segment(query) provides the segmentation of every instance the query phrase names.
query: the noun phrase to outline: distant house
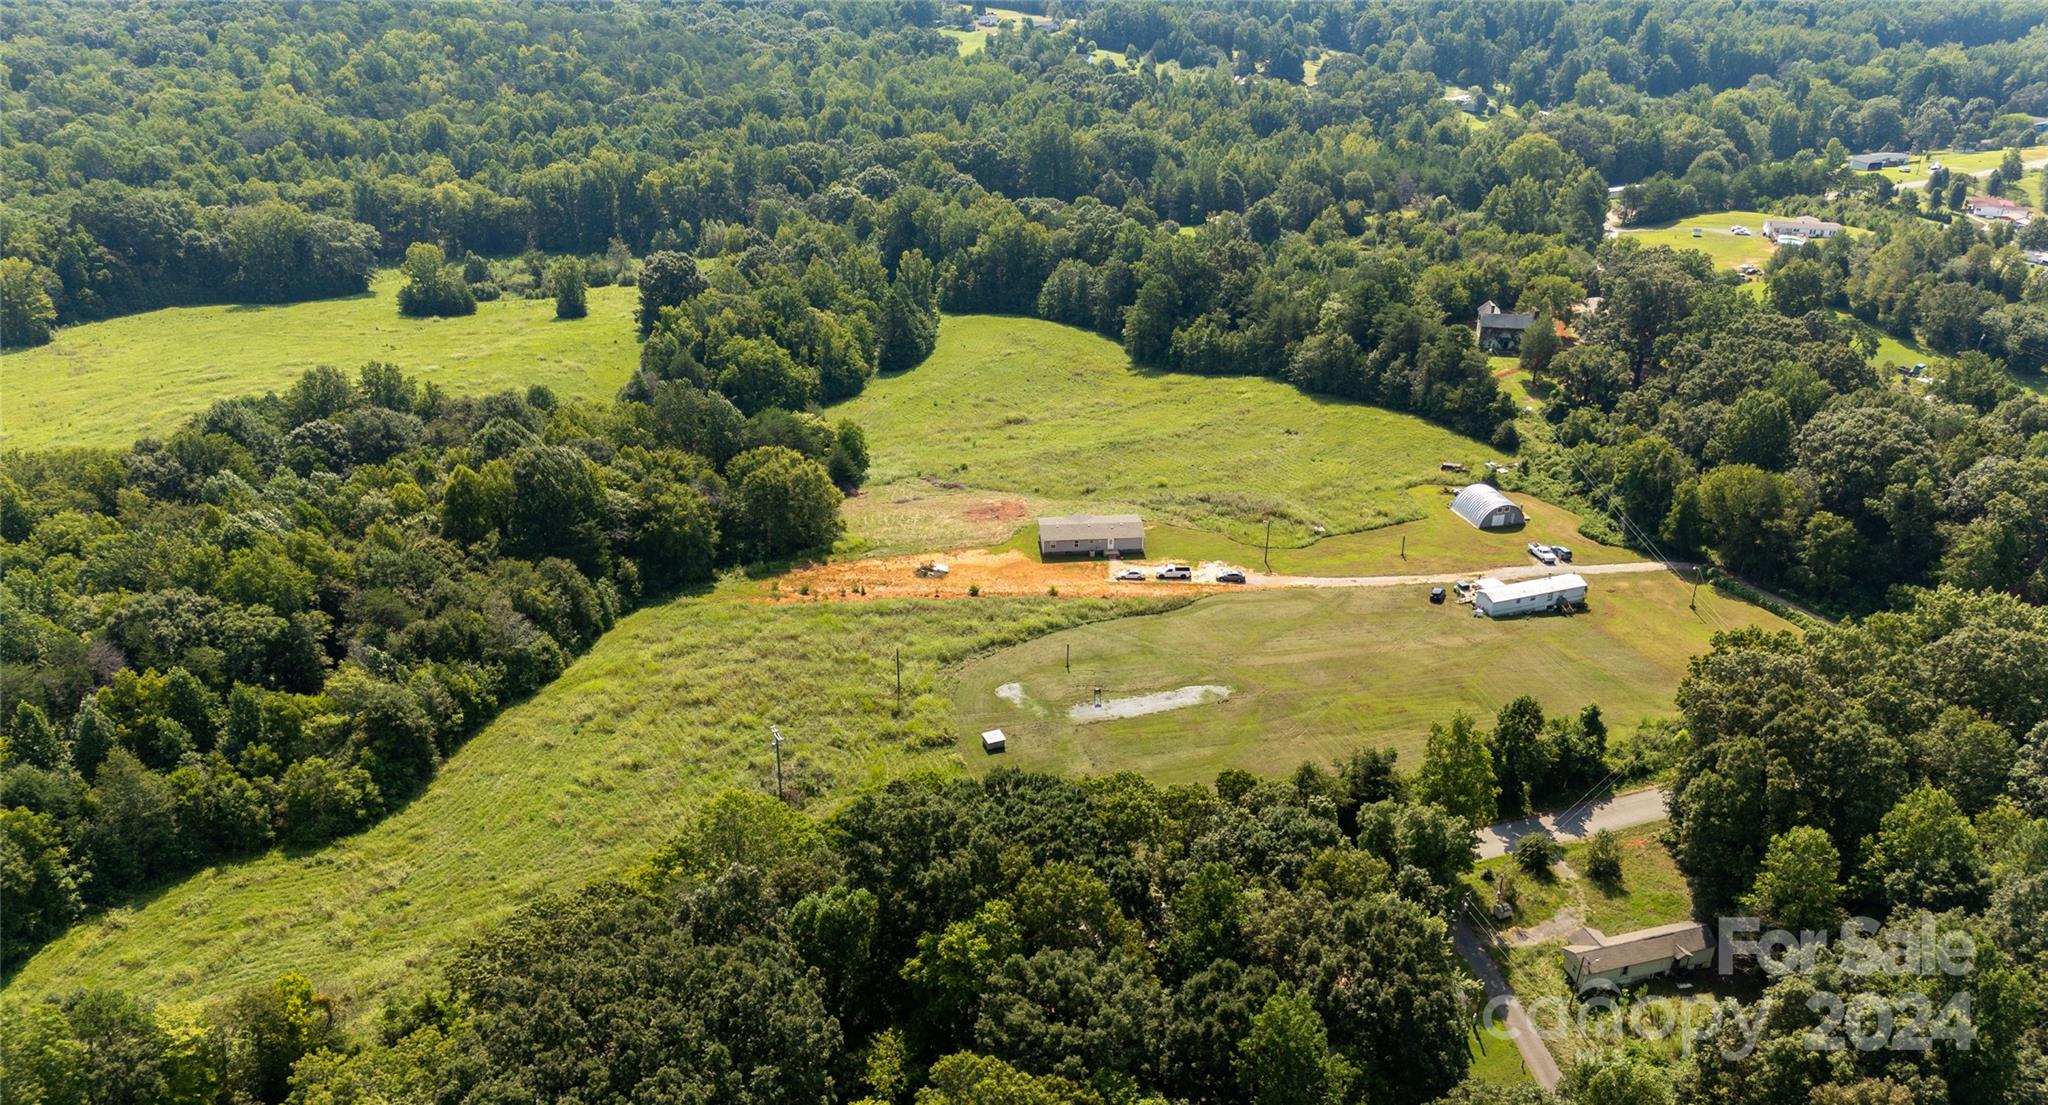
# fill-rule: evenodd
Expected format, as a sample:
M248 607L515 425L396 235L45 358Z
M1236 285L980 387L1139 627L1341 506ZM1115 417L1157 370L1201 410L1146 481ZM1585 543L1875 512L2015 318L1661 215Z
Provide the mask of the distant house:
M2025 250L2022 254L2025 260L2030 264L2042 267L2048 267L2048 250Z
M1804 216L1790 218L1778 218L1766 219L1763 224L1763 232L1766 237L1782 244L1786 238L1796 239L1802 242L1809 240L1830 238L1842 233L1844 228L1841 224Z
M1911 157L1905 153L1893 151L1881 151L1869 153L1850 155L1848 159L1848 167L1855 171L1871 171L1908 165Z
M1048 32L1058 30L1061 25L1058 20L1049 18L1040 18L1032 21L1031 25L1035 30Z
M1490 577L1479 580L1474 590L1474 604L1477 612L1491 618L1507 617L1560 610L1583 604L1587 594L1587 584L1583 577L1574 572L1515 582L1505 582Z
M1475 97L1469 92L1458 91L1446 94L1445 99L1462 110L1470 111L1476 103Z
M1501 311L1495 303L1488 301L1478 307L1475 331L1477 343L1482 351L1490 355L1513 355L1519 353L1523 334L1535 321L1535 315Z
M1610 938L1596 929L1583 927L1574 932L1562 952L1565 970L1578 992L1601 986L1624 986L1677 971L1688 971L1712 964L1714 939L1708 926L1695 922L1682 922L1624 933Z
M2031 220L2032 212L2024 205L2003 197L1983 196L1972 196L1967 199L1964 209L1968 214L1982 218L2010 220L2024 225Z
M987 29L993 29L999 26L1000 19L992 13L986 13L974 19L975 25Z
M1483 483L1475 483L1463 488L1452 501L1451 509L1474 527L1482 530L1510 528L1524 524L1526 519L1522 508L1493 486Z
M1041 518L1039 522L1039 549L1042 557L1101 556L1142 556L1144 552L1144 526L1140 516L1133 514L1118 515L1079 515Z

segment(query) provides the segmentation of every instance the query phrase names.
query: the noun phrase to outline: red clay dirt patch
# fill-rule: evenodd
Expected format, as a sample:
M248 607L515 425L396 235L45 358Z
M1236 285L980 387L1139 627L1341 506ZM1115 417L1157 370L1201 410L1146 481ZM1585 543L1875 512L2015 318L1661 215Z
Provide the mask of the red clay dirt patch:
M771 601L869 600L884 598L965 598L971 595L1044 595L1056 588L1059 595L1088 597L1204 593L1234 589L1227 585L1158 581L1149 578L1141 582L1113 582L1109 576L1120 567L1119 562L1098 560L1042 563L1019 551L963 550L949 553L891 557L822 564L795 569L775 578L765 598ZM927 563L944 563L951 571L943 578L919 576L916 569Z

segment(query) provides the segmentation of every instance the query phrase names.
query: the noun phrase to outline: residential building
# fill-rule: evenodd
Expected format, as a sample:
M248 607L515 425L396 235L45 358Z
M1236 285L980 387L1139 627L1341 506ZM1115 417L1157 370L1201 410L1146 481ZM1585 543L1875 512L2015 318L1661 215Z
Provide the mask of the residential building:
M1506 582L1489 577L1479 580L1474 592L1474 602L1477 612L1489 617L1504 617L1560 610L1583 604L1587 591L1587 584L1583 577L1574 572L1529 580Z
M1041 518L1039 522L1039 545L1041 557L1102 556L1142 556L1144 552L1144 526L1140 516L1133 514L1117 515L1079 515Z
M1867 153L1850 155L1848 159L1848 167L1854 171L1871 171L1908 165L1911 156L1903 152L1889 151Z
M1714 943L1712 931L1704 924L1688 921L1638 930L1610 937L1593 928L1581 927L1570 936L1562 953L1565 971L1578 992L1599 987L1621 987L1674 972L1698 969L1712 964Z
M1535 314L1504 312L1492 301L1487 301L1478 308L1475 330L1477 343L1482 351L1490 355L1514 355L1519 353L1523 334L1535 321Z

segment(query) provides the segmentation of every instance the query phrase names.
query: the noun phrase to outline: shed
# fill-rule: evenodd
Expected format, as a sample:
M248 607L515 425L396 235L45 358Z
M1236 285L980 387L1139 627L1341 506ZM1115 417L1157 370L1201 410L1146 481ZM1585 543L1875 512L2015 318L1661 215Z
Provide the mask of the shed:
M1003 730L999 728L982 732L981 739L985 753L994 754L1003 752L1006 748L1006 736Z
M1482 530L1514 528L1527 522L1522 508L1493 486L1483 483L1474 483L1463 488L1452 501L1451 509L1470 524Z
M1139 514L1077 515L1041 518L1039 522L1039 549L1042 557L1077 556L1142 556L1144 552L1144 525Z
M1586 581L1575 572L1509 583L1493 578L1480 579L1475 589L1475 610L1489 617L1504 617L1555 610L1584 603L1587 591Z
M1907 165L1911 159L1907 153L1894 151L1879 151L1867 153L1850 155L1848 159L1848 167L1855 171L1870 171Z
M1623 986L1676 971L1695 969L1712 964L1713 935L1706 925L1688 921L1643 929L1610 937L1593 928L1582 928L1573 933L1562 953L1565 971L1579 992L1598 986Z

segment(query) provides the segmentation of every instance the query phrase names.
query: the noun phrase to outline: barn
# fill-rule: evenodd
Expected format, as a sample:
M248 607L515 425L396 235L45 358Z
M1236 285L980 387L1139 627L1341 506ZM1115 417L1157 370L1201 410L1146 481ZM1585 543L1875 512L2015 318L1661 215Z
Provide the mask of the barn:
M1522 508L1493 486L1476 482L1462 489L1452 501L1451 509L1473 526L1482 530L1511 528L1525 524L1526 519Z
M1489 617L1503 617L1561 609L1583 603L1587 592L1587 582L1576 572L1542 578L1508 583L1492 578L1481 579L1475 588L1474 601L1476 611Z
M1039 547L1042 558L1084 556L1144 556L1144 526L1140 516L1133 514L1117 515L1077 515L1041 518L1039 522Z

